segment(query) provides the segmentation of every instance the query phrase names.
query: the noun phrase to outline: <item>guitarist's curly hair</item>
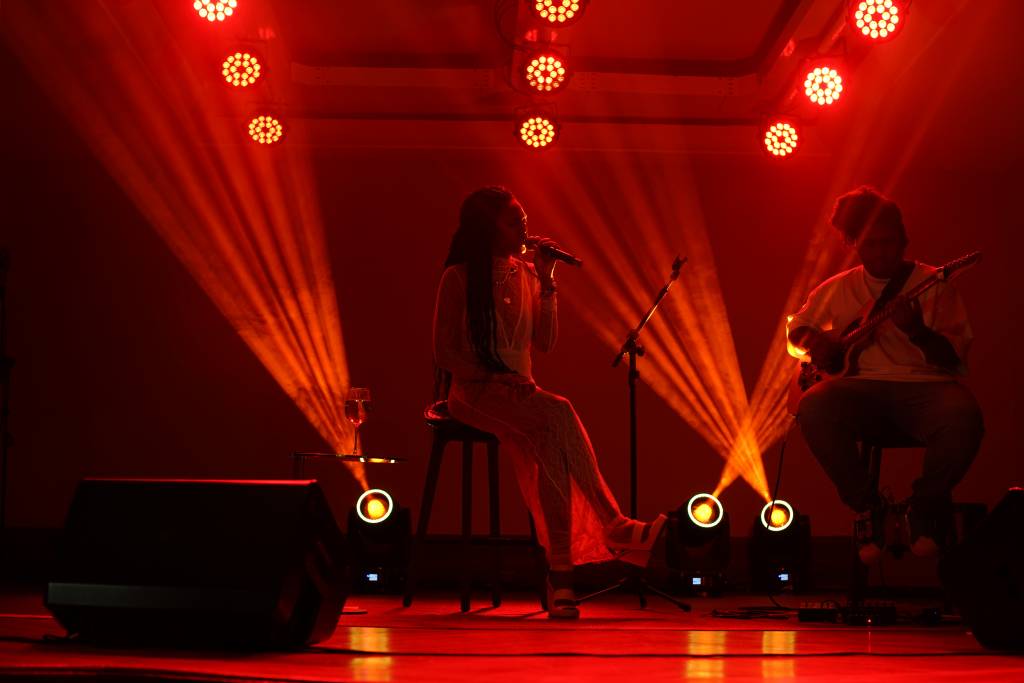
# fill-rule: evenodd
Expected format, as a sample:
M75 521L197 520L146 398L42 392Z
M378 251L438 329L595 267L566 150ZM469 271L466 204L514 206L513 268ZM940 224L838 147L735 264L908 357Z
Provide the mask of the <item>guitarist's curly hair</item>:
M847 244L853 244L868 226L881 225L897 228L902 235L905 242L909 241L899 207L874 187L865 185L838 197L830 221L833 226L839 230Z

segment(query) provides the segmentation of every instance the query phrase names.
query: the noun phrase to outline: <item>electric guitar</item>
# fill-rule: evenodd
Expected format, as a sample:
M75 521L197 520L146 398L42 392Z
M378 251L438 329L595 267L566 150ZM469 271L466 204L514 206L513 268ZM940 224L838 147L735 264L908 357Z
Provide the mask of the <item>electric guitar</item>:
M964 269L977 263L981 258L981 252L973 252L939 267L935 272L900 297L893 300L872 315L866 313L863 317L852 322L842 333L837 341L838 351L828 358L800 362L789 389L788 411L795 416L803 394L817 383L844 376L849 372L852 357L872 342L875 330L884 322L894 315L902 299L915 299L936 285L949 280Z

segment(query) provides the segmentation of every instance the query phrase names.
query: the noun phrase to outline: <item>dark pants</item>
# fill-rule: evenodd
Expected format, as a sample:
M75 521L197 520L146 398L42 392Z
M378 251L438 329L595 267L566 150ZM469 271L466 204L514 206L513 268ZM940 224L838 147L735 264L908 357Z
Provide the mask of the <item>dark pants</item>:
M871 484L867 467L860 456L857 442L866 439L883 446L901 435L926 445L922 474L914 481L911 507L923 512L948 508L952 489L965 475L979 448L984 429L981 412L972 394L967 388L956 382L902 382L852 378L840 378L818 384L809 390L800 403L798 419L805 439L814 455L837 488L842 501L856 512L863 512L873 504L877 495Z

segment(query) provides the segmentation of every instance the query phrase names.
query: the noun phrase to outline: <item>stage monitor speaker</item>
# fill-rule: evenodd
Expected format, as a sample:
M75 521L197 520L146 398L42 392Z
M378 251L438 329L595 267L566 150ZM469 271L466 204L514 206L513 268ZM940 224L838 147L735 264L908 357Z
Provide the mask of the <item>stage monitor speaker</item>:
M993 510L986 520L940 564L940 575L948 593L959 609L966 624L983 647L999 650L1024 651L1024 531L1024 489L1014 487Z
M350 577L345 542L316 481L254 481L86 479L79 484L69 512L54 571L47 587L46 605L68 632L89 641L211 647L290 648L324 640L333 633L346 599Z

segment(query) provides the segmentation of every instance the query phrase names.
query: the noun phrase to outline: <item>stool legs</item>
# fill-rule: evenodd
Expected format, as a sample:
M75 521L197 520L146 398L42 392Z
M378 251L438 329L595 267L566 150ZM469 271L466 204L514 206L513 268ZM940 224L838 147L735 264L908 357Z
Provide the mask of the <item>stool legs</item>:
M442 459L446 443L442 438L435 436L431 450L421 503L416 532L406 579L406 586L403 604L406 608L411 605L418 578L418 567L422 554L424 540L426 535L440 471Z
M405 607L410 607L417 586L428 526L445 449L451 438L435 432L427 469L416 532L411 551L403 601ZM460 611L465 612L470 611L473 571L472 532L473 440L459 440L462 444L461 518ZM486 440L488 463L489 530L488 539L492 553L492 588L491 601L494 608L501 605L500 585L501 557L500 492L499 481L498 440ZM540 582L540 600L542 607L546 610L546 561L541 551L538 556ZM530 516L530 536L533 547L538 548L536 530L532 516Z
M489 498L490 520L490 542L492 546L493 575L492 594L492 606L496 608L501 605L500 586L501 558L500 506L498 468L498 442L487 442Z
M848 599L849 605L859 605L863 603L867 589L870 568L861 561L855 548L853 548L850 589ZM860 452L863 464L868 471L873 491L877 492L879 488L882 451L882 447L861 443Z
M473 444L469 441L463 441L462 484L462 588L460 598L460 608L463 613L470 610L470 602L472 575L471 559L472 555L472 466Z
M871 484L874 491L878 492L880 484L880 473L882 453L882 448L878 446L862 446L862 456L868 468Z

